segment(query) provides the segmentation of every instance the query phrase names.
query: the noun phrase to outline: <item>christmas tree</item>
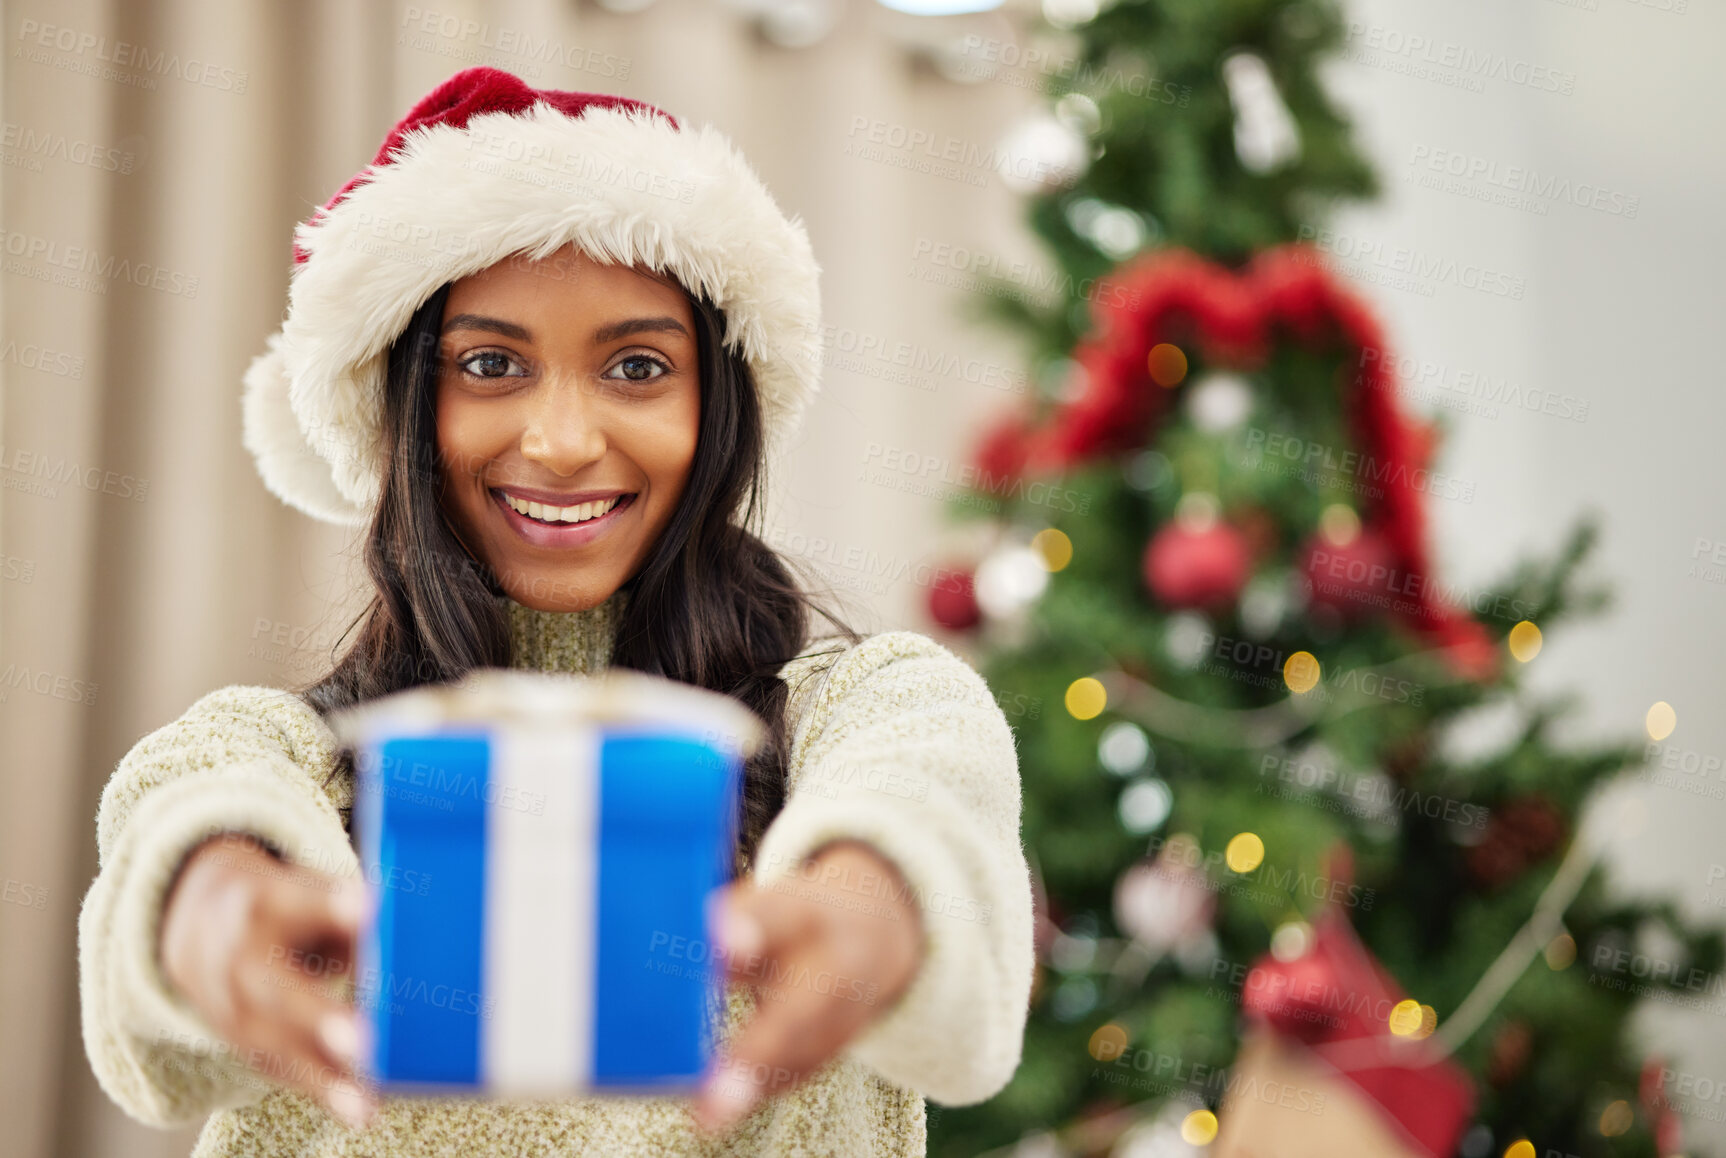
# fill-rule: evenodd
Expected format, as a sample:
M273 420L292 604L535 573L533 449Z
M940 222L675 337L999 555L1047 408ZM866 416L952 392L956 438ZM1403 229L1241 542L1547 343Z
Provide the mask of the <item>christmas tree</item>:
M1406 1154L1673 1155L1680 1142L1662 1067L1632 1040L1629 1018L1638 1000L1683 993L1686 977L1716 975L1721 941L1687 928L1673 907L1614 901L1597 862L1601 830L1579 820L1592 794L1645 758L1641 738L1587 749L1560 743L1573 702L1530 692L1524 672L1561 619L1601 612L1607 595L1583 573L1596 532L1584 519L1551 557L1510 567L1502 581L1464 590L1435 572L1426 538L1431 503L1473 498L1435 459L1442 426L1417 419L1397 394L1393 351L1364 298L1300 243L1340 199L1371 197L1376 183L1315 73L1344 30L1329 0L1120 0L1065 32L1077 48L1051 91L1051 114L1089 153L1075 177L1032 198L1029 219L1064 274L1065 300L1043 306L1006 284L986 298L991 317L1028 341L1040 389L1030 405L987 432L976 458L978 490L955 503L955 519L985 519L987 557L931 592L932 616L969 641L1017 734L1024 787L1024 835L1039 885L1038 971L1022 1064L1009 1088L982 1106L931 1110L931 1155L1307 1153L1294 1141L1320 1114L1265 1120L1242 1078L1286 1041L1294 1058L1324 1056ZM1638 953L1668 967L1636 972Z

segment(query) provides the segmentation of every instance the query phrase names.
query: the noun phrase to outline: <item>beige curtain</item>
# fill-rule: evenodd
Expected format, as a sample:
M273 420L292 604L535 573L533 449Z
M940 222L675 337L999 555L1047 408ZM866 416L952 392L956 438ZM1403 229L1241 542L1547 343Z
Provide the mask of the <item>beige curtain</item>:
M405 5L376 0L15 0L5 5L0 200L6 254L0 390L0 953L0 1125L7 1154L147 1157L188 1153L195 1131L152 1131L130 1121L100 1093L86 1063L78 1020L75 929L78 905L95 870L94 810L114 762L143 735L224 683L283 683L307 675L359 603L349 535L293 514L265 491L239 439L239 377L283 312L292 227L364 164L409 103L459 68L480 62L513 69L537 86L621 92L722 128L742 147L785 208L810 224L834 338L904 344L938 367L900 382L890 355L833 363L802 442L780 473L771 523L779 544L846 593L864 628L929 627L920 609L945 539L939 501L859 478L867 460L890 452L962 459L982 415L1004 405L1021 362L1002 337L960 321L967 292L907 277L920 245L970 247L1008 261L1035 256L1015 193L984 167L959 167L971 180L920 172L845 152L879 124L987 150L1039 99L1022 85L951 83L918 61L906 42L938 30L1009 38L1014 18L998 14L932 23L850 0L833 35L810 49L785 50L761 40L745 13L712 0L665 0L633 17L566 0ZM489 48L503 30L550 35L593 55L538 61ZM423 31L426 12L487 24L490 33ZM91 255L99 272L71 276L76 249Z

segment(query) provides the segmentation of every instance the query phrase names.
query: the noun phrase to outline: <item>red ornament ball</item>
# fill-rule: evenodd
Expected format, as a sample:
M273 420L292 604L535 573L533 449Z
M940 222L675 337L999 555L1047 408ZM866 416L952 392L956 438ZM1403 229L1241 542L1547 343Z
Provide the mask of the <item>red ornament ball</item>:
M1331 608L1349 618L1360 619L1372 613L1392 610L1400 603L1413 603L1420 599L1419 591L1399 591L1398 587L1407 583L1406 577L1397 564L1394 552L1386 540L1372 531L1362 530L1347 545L1337 545L1320 533L1309 540L1303 554L1302 571L1310 587L1312 604Z
M1283 1035L1294 1040L1317 1043L1328 1039L1336 1022L1333 1011L1325 1011L1324 1004L1327 996L1333 1001L1339 992L1351 992L1344 980L1336 975L1336 963L1320 952L1309 951L1292 961L1261 960L1250 972L1242 989L1241 1002L1243 1009L1261 1016Z
M1166 607L1205 609L1234 603L1251 574L1251 552L1245 537L1235 527L1219 522L1199 531L1173 523L1163 526L1150 541L1143 556L1143 577L1148 590Z
M967 570L951 570L945 572L931 587L928 598L928 606L931 617L937 624L950 631L967 631L977 626L982 618L974 587L974 574Z

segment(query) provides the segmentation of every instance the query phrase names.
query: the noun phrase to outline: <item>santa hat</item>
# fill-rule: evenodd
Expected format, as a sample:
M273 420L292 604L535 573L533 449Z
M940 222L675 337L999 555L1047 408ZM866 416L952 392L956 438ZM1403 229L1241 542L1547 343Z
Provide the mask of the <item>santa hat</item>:
M314 518L351 525L367 520L382 490L382 390L389 349L419 307L442 285L517 254L531 261L572 243L595 261L642 266L674 277L691 294L708 296L725 317L723 346L742 355L756 381L770 453L782 449L818 386L821 353L818 266L800 218L787 218L742 155L711 125L695 128L644 102L603 94L533 89L509 72L478 66L457 73L426 95L391 131L374 159L296 230L287 317L244 375L243 437L269 490Z

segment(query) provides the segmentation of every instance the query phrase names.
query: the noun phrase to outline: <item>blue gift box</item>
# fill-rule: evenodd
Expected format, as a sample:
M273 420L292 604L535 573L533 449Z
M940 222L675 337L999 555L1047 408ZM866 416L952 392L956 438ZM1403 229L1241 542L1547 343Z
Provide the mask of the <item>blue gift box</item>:
M742 760L759 743L763 729L754 715L729 697L635 672L613 671L590 677L483 668L459 684L415 688L344 712L332 724L356 754L356 831L373 905L358 951L357 995L369 1033L361 1068L392 1092L468 1091L501 1094L689 1091L706 1069L720 1012L721 974L708 949L704 907L709 893L729 876Z

